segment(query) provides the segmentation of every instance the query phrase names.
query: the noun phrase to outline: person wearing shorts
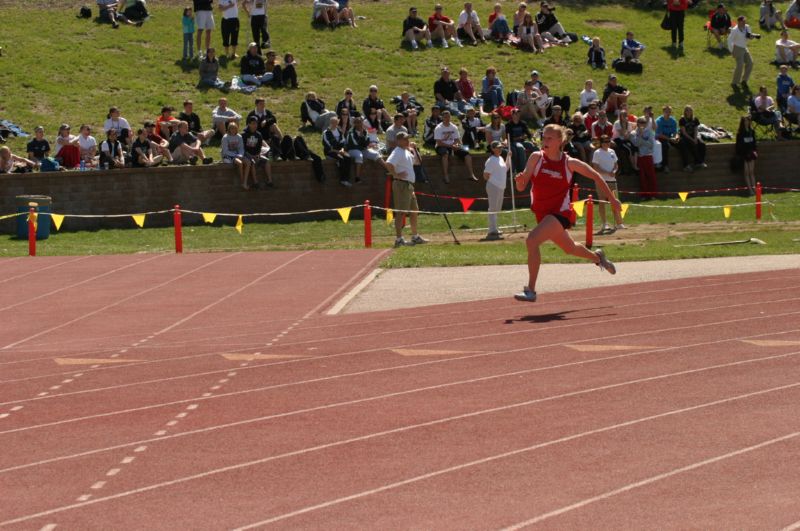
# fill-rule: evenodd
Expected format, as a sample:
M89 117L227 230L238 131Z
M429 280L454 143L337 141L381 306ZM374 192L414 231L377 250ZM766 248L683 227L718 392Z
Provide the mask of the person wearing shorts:
M618 198L617 179L617 173L619 169L618 160L616 153L611 147L611 140L606 134L600 137L600 147L593 153L592 160L592 167L601 175L607 186L613 193L613 197ZM605 202L610 200L604 193L604 187L596 186L597 198L600 200L599 205L600 217L602 225L600 234L609 234L615 232L615 230L626 228L622 222L620 213L614 211L615 225L613 229L606 221L606 217Z
M418 213L419 209L414 190L415 177L414 164L414 155L410 150L409 135L404 132L399 132L396 137L397 145L386 162L388 171L393 175L392 188L394 209L399 212L395 216L395 228L396 234L395 247L428 243L418 233ZM403 217L400 213L407 214L410 222L412 237L410 241L406 241L403 237Z
M196 50L207 50L211 44L211 33L215 26L213 14L213 0L193 0L193 5L195 14L196 38ZM205 31L205 47L201 48L201 36Z
M533 153L529 158L524 170L515 176L516 191L523 192L531 182L531 208L537 218L537 225L529 234L526 240L529 278L528 283L521 292L514 295L517 301L535 302L537 297L535 288L541 263L540 245L550 240L568 254L589 260L610 273L615 275L616 269L613 263L607 259L602 249L592 251L583 245L576 243L567 231L576 222L576 214L570 202L573 172L577 172L587 178L592 179L608 198L614 212L620 211L621 205L606 184L602 176L587 164L564 153L562 147L565 137L565 127L555 124L544 126L541 151Z
M461 142L461 135L456 125L451 122L451 116L450 111L446 110L441 113L442 122L435 127L434 132L435 149L441 160L443 177L444 183L449 183L449 156L454 155L464 161L469 174L467 178L477 182L478 178L474 174L472 164L472 160L468 148L464 147Z

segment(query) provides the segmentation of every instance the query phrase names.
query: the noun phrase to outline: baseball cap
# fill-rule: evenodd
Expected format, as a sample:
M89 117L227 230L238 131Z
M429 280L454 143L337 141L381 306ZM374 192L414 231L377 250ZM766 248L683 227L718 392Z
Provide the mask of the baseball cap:
M493 149L502 148L503 146L502 142L498 141L493 141L490 146L492 150Z
M532 70L530 74L531 76L536 75L538 76L539 74L540 73L536 70Z
M616 79L617 79L617 76L614 74L610 74L608 77L609 80Z

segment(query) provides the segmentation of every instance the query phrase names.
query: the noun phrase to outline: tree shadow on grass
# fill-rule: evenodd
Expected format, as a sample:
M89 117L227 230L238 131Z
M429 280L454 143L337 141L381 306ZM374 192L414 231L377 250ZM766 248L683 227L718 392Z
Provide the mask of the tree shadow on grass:
M589 315L581 317L567 317L571 314L599 309L609 308L611 307L605 307L603 308L595 308L576 310L569 310L536 315L528 315L515 319L506 319L503 324L527 323L542 324L556 321L560 321L584 319L594 319L600 317L612 316L617 315L612 313L599 315Z

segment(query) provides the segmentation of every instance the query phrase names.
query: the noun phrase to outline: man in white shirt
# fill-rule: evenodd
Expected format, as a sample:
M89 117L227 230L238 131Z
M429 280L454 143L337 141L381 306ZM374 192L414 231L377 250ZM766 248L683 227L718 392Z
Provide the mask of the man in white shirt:
M457 31L458 38L461 40L469 39L472 45L477 45L479 41L486 42L480 23L478 15L474 10L471 2L464 3L464 9L459 16Z
M212 120L214 129L223 136L227 133L227 125L232 122L240 126L241 115L228 107L226 98L220 98L218 101L218 107L212 111Z
M223 45L225 49L225 55L232 59L237 58L236 50L238 43L239 29L238 0L220 0L218 7L222 14L221 29Z
M442 121L434 130L435 149L440 158L442 166L443 179L446 184L450 183L449 174L449 157L451 154L463 159L469 173L469 180L478 181L473 172L472 161L468 148L464 147L461 142L461 136L458 127L451 122L451 113L446 110L441 113Z
M409 138L407 133L399 132L396 136L397 145L386 162L389 171L393 177L392 186L393 201L394 209L399 212L395 216L395 228L396 234L395 247L406 245L424 244L428 241L420 236L417 229L418 213L419 209L414 191L415 176L414 169L414 157L409 148ZM411 240L407 242L402 236L403 224L403 213L407 214L409 218L412 234Z
M592 158L592 166L602 177L614 195L617 196L617 173L619 168L617 155L611 147L611 139L606 135L600 136L600 148L594 151ZM606 219L605 202L599 202L599 210L602 224L601 233L612 233L617 229L621 229L626 228L622 223L621 215L617 212L614 212L616 225L614 230L607 224ZM598 186L597 191L598 200L609 201Z
M251 29L253 41L260 44L261 49L271 47L268 29L267 0L246 0L243 6L250 16Z
M747 90L747 85L753 66L753 60L747 48L747 40L755 38L760 39L761 35L751 33L749 25L746 25L746 16L739 16L737 19L737 25L731 31L728 37L728 47L731 52L736 64L731 85L735 90L741 82L742 89ZM744 76L741 75L744 68Z

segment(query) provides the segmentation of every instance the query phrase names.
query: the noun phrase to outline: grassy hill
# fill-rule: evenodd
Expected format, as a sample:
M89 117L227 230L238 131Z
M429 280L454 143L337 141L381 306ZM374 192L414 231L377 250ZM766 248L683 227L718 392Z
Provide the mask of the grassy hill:
M220 95L216 90L197 90L197 66L181 64L181 8L187 1L149 1L153 18L141 28L123 27L115 31L108 25L74 17L83 1L12 2L1 0L3 29L0 44L5 50L0 60L0 118L9 119L31 132L35 125L45 125L48 138L53 138L60 123L101 125L109 106L117 104L134 127L155 116L163 104L179 107L184 98L191 98L205 125L210 123L210 113ZM569 94L575 103L585 78L603 84L609 71L593 71L585 64L586 46L582 42L536 55L496 44L474 47L410 51L400 48L401 23L410 4L406 2L370 2L354 0L356 14L366 17L357 28L313 29L310 25L310 2L271 2L270 27L273 48L280 54L291 50L299 62L299 90L260 88L257 93L265 96L285 132L295 134L299 125L298 108L305 92L313 89L332 108L347 86L354 89L358 101L366 96L368 85L377 83L385 100L405 89L417 95L428 109L432 101L432 85L442 64L456 70L465 65L478 83L488 65L495 65L506 88L520 88L532 68L538 69L555 94ZM615 54L627 28L649 46L644 55L644 75L620 75L620 82L632 90L631 109L638 114L646 103L659 108L667 102L677 108L690 103L703 122L734 129L747 104L741 96L733 95L729 85L733 62L729 55L706 50L706 36L702 28L708 10L705 2L687 16L686 55L676 56L668 47L670 35L659 28L662 10L634 7L648 2L596 3L563 2L556 13L570 32L601 37L610 55ZM750 87L766 84L773 94L776 69L770 63L776 31L751 44L756 65ZM228 97L233 108L240 112L251 110L253 97L232 92ZM744 13L757 25L757 4L749 3L730 8L732 15ZM222 64L221 75L228 80L238 73L238 64ZM444 2L446 15L457 16L462 4L451 0ZM494 2L475 3L482 20L486 20ZM239 54L249 40L249 24L243 19ZM221 49L221 35L217 29L212 36L215 47ZM24 151L24 141L9 142L13 150ZM416 4L425 17L433 7L427 4ZM503 9L510 15L517 3L506 2ZM800 39L798 30L792 30L794 39ZM314 136L311 146L320 143Z

